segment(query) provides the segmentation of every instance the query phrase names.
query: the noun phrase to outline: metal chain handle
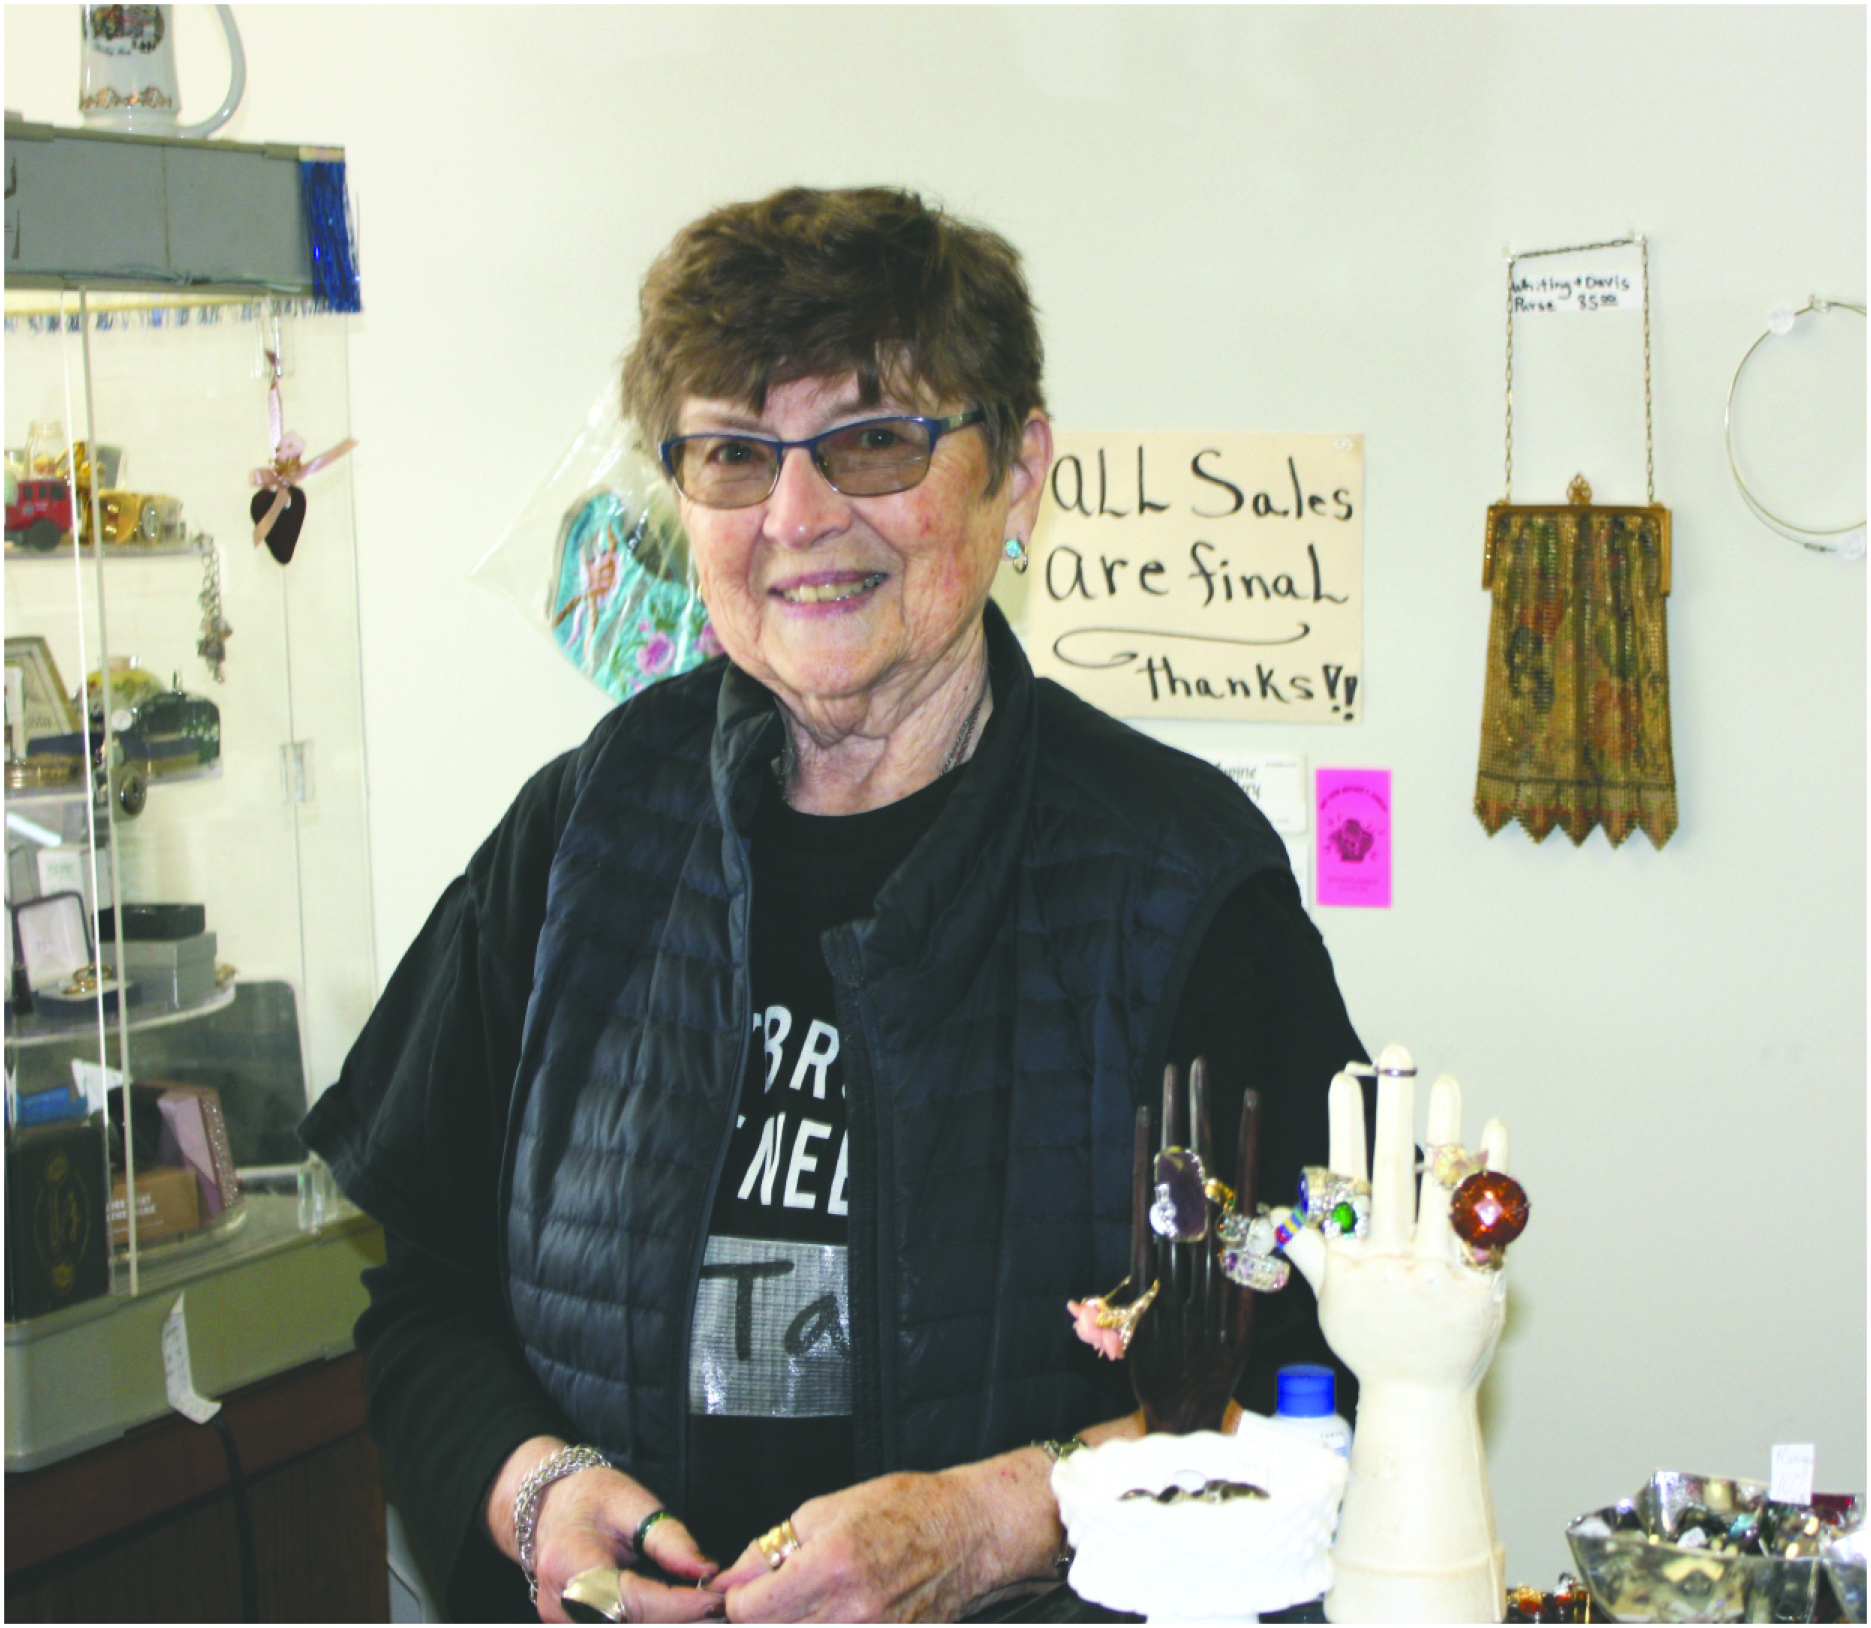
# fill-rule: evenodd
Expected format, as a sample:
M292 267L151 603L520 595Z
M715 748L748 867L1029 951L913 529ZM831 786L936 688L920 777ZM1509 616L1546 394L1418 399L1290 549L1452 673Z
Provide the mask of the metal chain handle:
M1506 254L1506 378L1504 503L1512 504L1514 268L1518 260L1599 250L1636 244L1640 249L1643 296L1643 365L1647 502L1655 505L1649 282L1646 237L1638 232L1626 237L1590 243Z

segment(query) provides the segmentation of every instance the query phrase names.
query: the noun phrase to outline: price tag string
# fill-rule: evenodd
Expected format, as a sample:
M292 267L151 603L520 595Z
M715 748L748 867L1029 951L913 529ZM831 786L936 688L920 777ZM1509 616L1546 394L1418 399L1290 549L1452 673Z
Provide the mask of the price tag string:
M1506 258L1506 404L1505 427L1505 487L1503 503L1512 504L1512 448L1513 420L1514 268L1517 261L1636 245L1640 252L1642 285L1643 369L1647 503L1655 505L1649 282L1646 237L1640 232L1628 236L1582 244L1507 253Z

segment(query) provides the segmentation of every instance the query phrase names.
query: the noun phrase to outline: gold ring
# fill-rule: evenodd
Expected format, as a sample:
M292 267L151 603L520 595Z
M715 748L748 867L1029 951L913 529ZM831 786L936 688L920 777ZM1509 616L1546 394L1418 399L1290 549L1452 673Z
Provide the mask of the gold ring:
M771 1568L777 1570L789 1556L800 1548L801 1544L789 1518L760 1536L757 1542L759 1549Z
M599 1566L581 1572L568 1580L561 1594L561 1606L568 1618L576 1623L598 1621L628 1623L631 1616L621 1594L622 1573L615 1567Z
M1229 1211L1235 1207L1236 1197L1234 1190L1225 1183L1216 1178L1209 1178L1204 1182L1203 1191L1205 1197L1223 1211Z
M1140 1321L1156 1297L1160 1287L1160 1282L1153 1282L1147 1291L1128 1305L1120 1307L1109 1306L1107 1297L1096 1297L1087 1304L1094 1308L1094 1327L1118 1331L1121 1350L1126 1353Z

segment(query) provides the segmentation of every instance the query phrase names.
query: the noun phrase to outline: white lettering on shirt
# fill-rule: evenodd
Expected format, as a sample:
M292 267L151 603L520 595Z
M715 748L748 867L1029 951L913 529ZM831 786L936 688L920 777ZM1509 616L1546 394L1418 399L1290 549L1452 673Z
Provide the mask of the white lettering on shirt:
M830 1136L831 1125L804 1119L799 1126L784 1192L784 1206L811 1210L816 1202L816 1195L800 1189L799 1183L802 1176L812 1174L818 1167L818 1158L808 1153L810 1142Z
M814 1074L813 1096L822 1101L826 1096L826 1070L839 1054L839 1035L835 1027L815 1017L810 1024L801 1054L789 1082L789 1090L800 1091L808 1069Z
M828 1207L828 1215L843 1216L848 1214L846 1191L848 1171L848 1133L841 1141Z
M756 1014L755 1025L763 1029L763 1043L766 1056L766 1090L772 1089L783 1059L783 1044L791 1030L793 1019L790 1010L781 1004L766 1008L763 1024L761 1014Z
M783 1156L785 1113L779 1113L769 1118L763 1128L760 1144L747 1170L737 1195L738 1200L747 1200L758 1177L760 1183L760 1203L764 1206L771 1206L773 1185Z

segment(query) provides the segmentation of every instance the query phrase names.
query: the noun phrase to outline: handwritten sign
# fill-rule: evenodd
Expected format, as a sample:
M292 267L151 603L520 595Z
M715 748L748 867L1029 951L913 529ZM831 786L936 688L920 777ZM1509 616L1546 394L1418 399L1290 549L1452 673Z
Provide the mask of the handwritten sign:
M1606 251L1524 259L1515 263L1509 285L1514 315L1619 312L1641 313L1644 293L1641 251L1633 244Z
M1033 542L1033 568L1027 596L1030 652L1035 668L1115 716L1297 722L1353 722L1361 714L1362 442L1361 436L1062 432L1056 438L1055 457Z

